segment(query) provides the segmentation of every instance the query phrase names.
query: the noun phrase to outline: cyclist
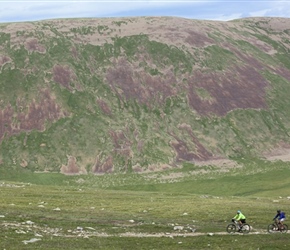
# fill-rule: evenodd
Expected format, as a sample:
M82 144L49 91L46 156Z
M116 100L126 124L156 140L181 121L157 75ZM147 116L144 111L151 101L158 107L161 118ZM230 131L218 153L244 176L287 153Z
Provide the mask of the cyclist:
M239 230L238 230L240 233L242 226L242 224L246 223L246 218L244 214L242 214L240 210L238 210L236 215L232 218L232 222L235 222L235 220L238 221L239 225Z
M283 221L285 221L286 217L285 212L281 211L282 210L277 210L277 214L276 215L273 219L274 220L279 224L281 225L281 229L285 228L283 226Z

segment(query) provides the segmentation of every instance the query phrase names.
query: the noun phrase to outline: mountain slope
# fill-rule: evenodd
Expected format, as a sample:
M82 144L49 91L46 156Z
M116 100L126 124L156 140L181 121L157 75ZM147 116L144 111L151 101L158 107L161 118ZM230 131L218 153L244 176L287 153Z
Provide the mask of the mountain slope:
M290 114L289 106L290 78L290 19L274 18L251 18L225 22L203 21L165 17L141 17L137 18L73 19L48 20L37 22L0 24L0 162L2 166L15 168L24 167L36 171L59 171L70 174L91 172L96 173L138 171L153 171L182 166L185 162L193 164L219 158L260 157L278 147L289 148Z

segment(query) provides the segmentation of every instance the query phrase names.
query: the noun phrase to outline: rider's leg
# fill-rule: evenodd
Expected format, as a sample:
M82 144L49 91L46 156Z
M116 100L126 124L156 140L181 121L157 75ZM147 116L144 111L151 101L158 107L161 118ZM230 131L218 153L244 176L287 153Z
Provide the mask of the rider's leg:
M280 230L280 221L277 219L275 219L275 222L276 226L275 230L278 231Z
M245 223L245 219L241 219L240 221L239 219L239 231L241 231L244 223Z
M280 229L284 229L283 221L286 220L284 218L279 221L280 225Z

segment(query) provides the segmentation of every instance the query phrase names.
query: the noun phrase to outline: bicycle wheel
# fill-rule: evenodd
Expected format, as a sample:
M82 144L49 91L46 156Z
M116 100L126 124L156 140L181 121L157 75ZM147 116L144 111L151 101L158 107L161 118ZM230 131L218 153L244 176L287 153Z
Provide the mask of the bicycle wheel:
M234 224L229 224L226 229L228 233L232 233L236 232L236 225Z
M242 233L246 234L250 232L250 225L246 223L247 224L243 224L242 229L241 228Z
M268 227L268 231L269 233L273 233L277 231L277 226L274 224L269 224Z
M288 227L285 223L283 226L283 229L280 229L281 233L287 233L288 229Z

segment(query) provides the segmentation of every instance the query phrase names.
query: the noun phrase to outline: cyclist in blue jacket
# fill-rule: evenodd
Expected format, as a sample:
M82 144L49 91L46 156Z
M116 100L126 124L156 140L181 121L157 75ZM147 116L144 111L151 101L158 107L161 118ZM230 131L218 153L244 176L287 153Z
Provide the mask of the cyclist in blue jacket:
M282 210L277 210L277 214L276 215L273 219L274 220L279 224L281 224L281 229L285 228L283 226L283 221L285 221L286 217L285 212L281 211Z

